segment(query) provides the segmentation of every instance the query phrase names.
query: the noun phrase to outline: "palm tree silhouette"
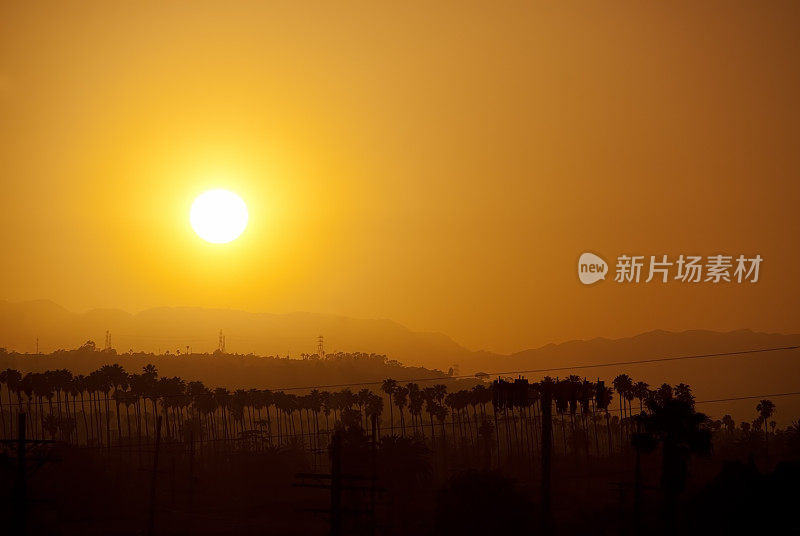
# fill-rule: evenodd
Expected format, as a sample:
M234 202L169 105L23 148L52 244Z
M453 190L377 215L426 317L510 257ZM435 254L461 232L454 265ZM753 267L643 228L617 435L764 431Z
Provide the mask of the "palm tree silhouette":
M757 404L756 409L762 422L764 423L765 436L765 455L767 466L769 466L769 432L767 424L769 419L771 418L775 411L775 404L771 401L767 399L763 399Z
M11 406L11 390L8 384L8 372L12 369L7 369L7 370L0 372L0 417L2 420L3 435L3 439L9 439L13 434L13 430L6 436L5 411L2 402L2 386L5 385L7 391L9 403L9 409Z
M22 374L18 371L14 369L6 369L6 384L9 391L9 401L10 399L10 392L14 391L17 399L18 411L22 412L22 400L21 396L22 390Z
M408 401L409 412L412 418L412 429L415 436L417 435L417 424L419 423L424 402L424 398L422 392L416 383L409 383L407 384L409 403ZM424 430L422 430L422 437L424 440Z
M157 403L159 398L159 394L157 389L158 375L158 371L154 365L148 364L142 369L140 386L142 390L143 400L150 400L152 406L153 430L153 437L156 433L157 420L158 412ZM150 434L147 416L146 401L144 404L144 423L147 437L149 442Z
M662 405L673 398L673 388L668 384L664 383L656 390L651 394L651 398L658 404Z
M688 384L680 383L674 388L674 395L677 400L684 401L692 407L694 407L695 399L692 393L691 388Z
M618 394L620 403L620 445L623 445L623 431L627 429L626 408L626 401L628 402L627 407L627 417L631 417L630 407L630 403L633 399L632 389L634 384L632 379L626 374L621 374L613 379L613 386Z
M401 435L405 436L404 408L407 404L407 398L410 390L406 387L398 386L393 393L393 397L394 403L397 407L400 415L400 419Z
M639 400L640 404L640 412L644 410L644 401L650 396L649 385L645 382L640 381L635 383L632 387L632 392L633 396Z
M369 421L373 423L373 426L378 428L372 430L374 438L380 437L380 420L383 409L383 397L370 393L365 409Z
M114 389L114 396L116 407L117 429L117 433L121 435L121 428L119 407L120 399L117 393L122 390L127 389L129 382L128 375L122 366L117 363L112 365L105 365L100 368L100 372L104 374L107 384ZM108 398L106 398L107 416L108 414ZM106 395L109 393L106 390Z
M610 456L613 452L611 428L609 420L609 414L608 409L613 399L613 388L609 387L606 387L604 382L598 379L595 397L595 403L598 408L604 411L605 415L608 444L608 452Z
M722 424L725 428L729 436L732 435L736 428L736 424L732 417L728 413L722 417Z
M369 389L364 388L358 391L357 397L357 401L360 411L361 411L365 421L363 427L365 429L367 428L366 421L366 415L365 408L369 401L371 393Z
M214 390L213 395L215 402L215 409L219 409L221 424L222 424L223 438L227 441L229 438L229 429L227 415L227 407L229 403L230 395L229 390L219 387ZM278 421L279 426L278 433L280 437L280 421Z
M648 401L649 414L643 413L636 418L640 430L633 438L634 446L645 451L652 451L660 444L662 448L661 486L664 494L665 504L665 527L668 534L676 534L676 518L677 496L684 489L689 476L688 465L691 455L707 454L711 447L711 434L706 426L708 419L706 415L696 412L689 400L675 398L661 402L654 400Z

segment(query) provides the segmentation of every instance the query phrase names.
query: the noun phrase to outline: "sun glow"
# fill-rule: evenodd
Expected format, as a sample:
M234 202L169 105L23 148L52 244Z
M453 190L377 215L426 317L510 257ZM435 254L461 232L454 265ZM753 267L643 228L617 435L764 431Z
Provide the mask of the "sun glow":
M208 242L217 244L228 243L238 238L245 229L248 221L248 210L243 200L236 194L230 191L222 189L215 189L204 192L196 198L191 207L190 216L191 226L200 237Z

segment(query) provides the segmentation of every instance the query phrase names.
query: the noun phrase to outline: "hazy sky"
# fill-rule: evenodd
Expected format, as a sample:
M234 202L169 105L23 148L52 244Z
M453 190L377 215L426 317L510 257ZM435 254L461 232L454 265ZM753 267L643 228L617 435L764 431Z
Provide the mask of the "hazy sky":
M651 329L736 328L800 332L799 172L800 12L797 2L726 2L678 3L403 3L223 2L51 3L3 2L0 8L0 232L5 256L0 266L0 300L51 299L75 311L107 306L134 311L158 305L192 305L276 312L301 310L396 320L414 329L445 332L468 347L507 351L573 338L628 335ZM764 260L757 284L579 284L576 259L585 249L602 255L761 254ZM225 246L206 244L192 232L187 214L194 196L213 186L236 190L248 204L251 224L239 240Z

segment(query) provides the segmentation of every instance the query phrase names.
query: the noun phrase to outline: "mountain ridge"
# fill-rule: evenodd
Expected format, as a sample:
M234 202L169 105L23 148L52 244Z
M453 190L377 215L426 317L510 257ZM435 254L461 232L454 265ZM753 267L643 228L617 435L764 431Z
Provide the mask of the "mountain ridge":
M533 363L543 366L595 364L611 360L611 356L668 357L682 353L752 349L782 341L788 345L800 342L800 335L758 332L745 328L728 331L697 329L674 331L657 329L621 338L596 337L551 343L506 354L483 350L469 350L442 332L416 331L390 319L364 319L340 315L300 311L285 313L253 312L239 310L188 306L158 306L134 313L112 308L97 308L82 312L73 312L50 300L15 302L0 300L0 344L13 350L33 352L39 336L42 351L76 347L88 339L101 340L107 330L111 331L112 345L123 351L176 351L189 346L194 351L211 351L217 349L219 329L224 331L227 351L268 355L315 353L317 336L324 335L331 351L363 351L383 354L409 365L428 366L445 370L457 363L465 374L498 367L525 367ZM652 355L656 347L660 349L660 355Z
M364 320L344 316L302 312L281 314L180 307L159 307L132 314L117 309L98 309L75 314L52 302L41 301L14 303L0 301L0 346L22 352L34 353L37 335L44 354L60 348L77 348L89 339L102 341L107 328L111 331L112 347L124 354L130 349L161 354L183 352L189 346L193 354L216 351L220 327L227 338L226 352L241 354L300 357L300 353L315 354L317 336L323 334L330 351L377 353L408 366L446 372L457 363L460 374L468 376L480 371L493 375L540 377L545 374L557 377L571 374L609 380L622 372L653 385L691 383L700 402L749 396L743 400L727 402L726 410L745 417L752 412L759 396L800 391L800 350L796 349L660 362L638 363L634 361L704 354L728 353L800 345L800 334L765 333L742 329L725 332L706 330L669 331L660 329L616 339L602 337L549 344L508 354L468 350L444 334L417 332L390 320ZM190 378L198 364L194 360L174 359L162 355L157 359L174 374ZM232 374L238 360L215 359L201 364L209 378ZM779 420L800 411L800 397L778 398ZM346 381L354 373L341 370L336 380ZM251 380L269 384L269 377L254 376Z

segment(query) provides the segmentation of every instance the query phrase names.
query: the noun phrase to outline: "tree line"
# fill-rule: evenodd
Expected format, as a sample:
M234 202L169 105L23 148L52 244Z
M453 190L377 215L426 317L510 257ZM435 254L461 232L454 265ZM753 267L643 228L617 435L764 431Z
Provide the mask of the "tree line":
M625 374L617 375L609 384L572 375L562 379L546 377L537 382L522 378L502 379L454 390L441 383L428 386L388 379L374 389L309 390L303 394L278 390L210 388L198 381L159 375L155 366L148 364L140 372L129 373L119 364L106 364L85 376L63 369L23 374L13 368L0 372L2 434L5 439L15 438L15 413L25 412L30 420L29 429L39 437L77 445L106 446L149 443L155 437L157 416L162 416L164 438L182 442L238 442L317 449L325 448L335 427L355 428L376 436L387 434L420 438L432 446L448 445L487 459L493 456L528 456L540 449L544 414L549 409L552 426L550 439L559 453L592 456L611 455L626 448L636 431L635 417L674 399L694 407L694 398L689 384L650 386ZM741 431L749 433L763 428L767 442L775 406L766 399L758 403L758 417L751 423L741 423ZM712 431L724 430L731 435L737 428L728 414L721 420L703 422ZM616 397L618 407L610 409Z

